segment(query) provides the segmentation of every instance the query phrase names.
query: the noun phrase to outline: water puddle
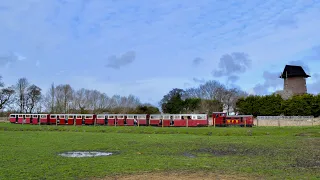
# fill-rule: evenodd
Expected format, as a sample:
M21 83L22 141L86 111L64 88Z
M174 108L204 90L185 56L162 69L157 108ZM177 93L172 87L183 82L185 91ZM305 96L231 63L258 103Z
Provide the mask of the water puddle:
M92 151L74 151L70 152L61 153L58 155L65 157L92 157L105 156L109 156L113 154L114 153L108 152Z

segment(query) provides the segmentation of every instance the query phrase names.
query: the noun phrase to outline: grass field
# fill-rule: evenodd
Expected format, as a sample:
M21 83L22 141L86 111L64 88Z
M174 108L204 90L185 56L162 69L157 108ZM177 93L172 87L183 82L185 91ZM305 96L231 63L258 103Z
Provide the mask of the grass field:
M125 127L99 127L87 126L83 127L20 125L0 123L0 179L111 179L116 177L124 179L200 179L198 177L236 179L320 179L320 127L281 127L225 128L215 128L211 127L195 128ZM98 150L116 153L111 156L87 158L76 158L60 157L58 153L75 150Z

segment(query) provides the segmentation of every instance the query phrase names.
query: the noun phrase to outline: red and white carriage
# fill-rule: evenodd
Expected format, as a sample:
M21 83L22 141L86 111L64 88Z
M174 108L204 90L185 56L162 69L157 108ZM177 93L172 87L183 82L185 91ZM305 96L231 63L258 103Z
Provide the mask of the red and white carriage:
M119 114L115 116L116 118L116 125L119 126L124 126L125 124L125 115L123 114Z
M99 125L105 125L106 124L107 116L109 115L102 114L98 114L96 117L96 124Z
M84 120L84 124L87 125L94 125L95 123L95 115L91 114L85 114L87 115L82 115Z
M161 114L150 114L149 121L149 125L154 126L159 126L161 122L162 116Z
M116 124L116 118L117 114L108 114L107 117L108 126L115 126Z

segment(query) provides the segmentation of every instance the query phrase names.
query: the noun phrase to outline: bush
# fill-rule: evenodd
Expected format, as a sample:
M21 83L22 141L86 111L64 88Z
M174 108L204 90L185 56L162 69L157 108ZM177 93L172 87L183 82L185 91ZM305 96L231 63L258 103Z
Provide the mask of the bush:
M296 95L286 100L282 99L280 95L272 94L274 95L260 96L249 96L245 98L240 98L236 104L239 114L250 114L255 116L277 116L281 115L292 116L312 116L316 117L320 116L320 94L316 95L308 94L300 95Z

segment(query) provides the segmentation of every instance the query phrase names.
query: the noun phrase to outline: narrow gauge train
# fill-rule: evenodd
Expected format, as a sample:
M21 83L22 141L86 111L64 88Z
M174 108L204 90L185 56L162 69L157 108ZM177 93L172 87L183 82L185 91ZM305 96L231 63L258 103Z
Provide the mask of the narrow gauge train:
M214 125L215 126L244 126L253 127L253 115L247 115L227 116L226 113L220 112L214 112L212 115L212 119L209 120L207 114L10 114L10 122L18 124L31 124L38 125L36 124L51 125L96 125L119 126L133 126L137 125L142 126L160 126L167 127L171 126L178 127L197 127Z

